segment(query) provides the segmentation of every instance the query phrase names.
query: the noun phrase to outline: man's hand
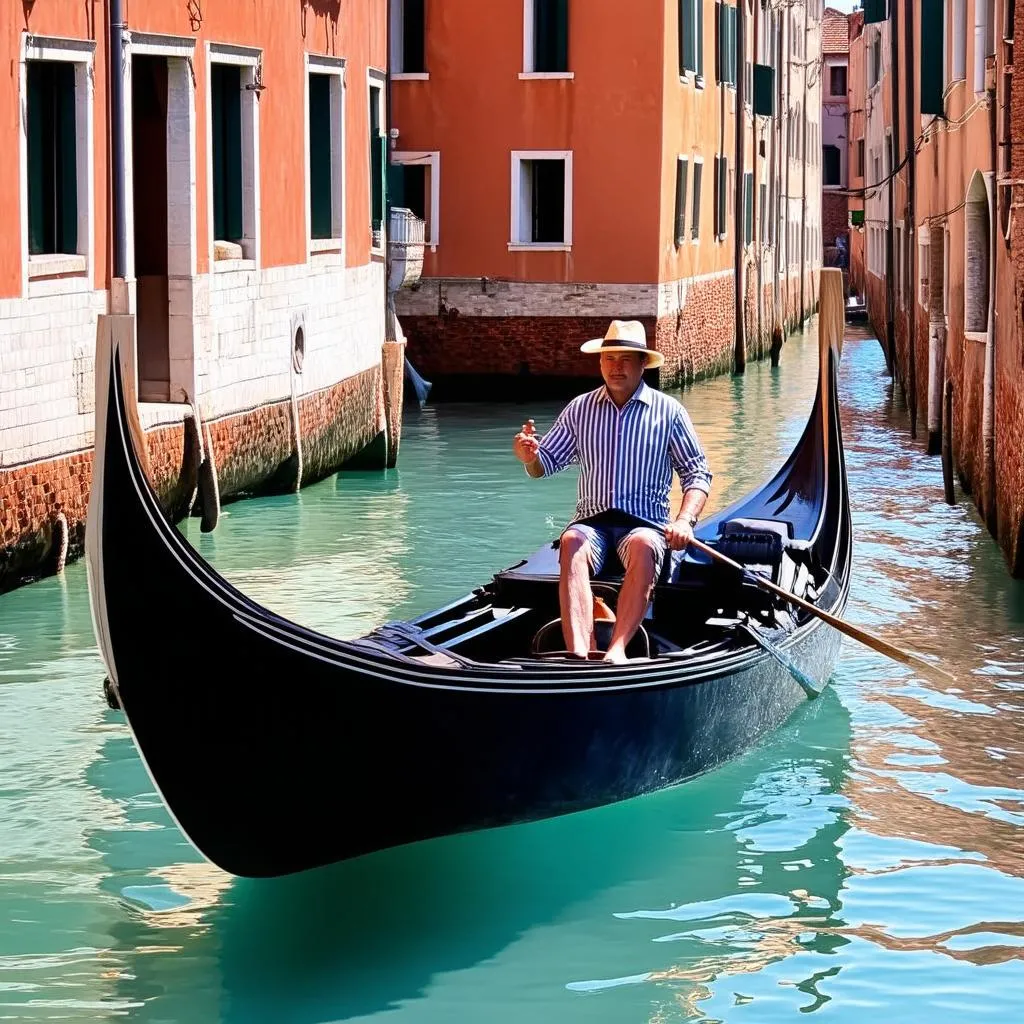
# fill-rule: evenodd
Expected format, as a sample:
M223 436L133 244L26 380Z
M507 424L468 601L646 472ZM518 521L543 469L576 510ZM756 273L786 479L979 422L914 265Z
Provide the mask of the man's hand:
M536 460L540 443L536 433L533 420L529 419L523 426L522 430L514 436L513 447L514 454L521 462L528 466Z
M693 527L687 518L682 518L674 521L665 527L664 534L669 547L673 550L683 550L688 546L694 535Z

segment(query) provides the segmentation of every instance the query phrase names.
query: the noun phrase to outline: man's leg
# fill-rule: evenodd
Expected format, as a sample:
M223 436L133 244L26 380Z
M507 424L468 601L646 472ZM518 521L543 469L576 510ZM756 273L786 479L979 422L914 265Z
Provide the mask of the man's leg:
M618 549L625 573L616 608L617 620L604 660L620 663L627 661L625 650L641 622L648 606L654 584L663 561L665 548L664 541L655 530L642 528L630 532L623 540Z
M560 569L559 596L563 635L567 650L585 658L591 648L593 636L593 598L590 580L592 571L599 571L603 553L603 540L596 530L581 524L567 529L561 536L559 553Z

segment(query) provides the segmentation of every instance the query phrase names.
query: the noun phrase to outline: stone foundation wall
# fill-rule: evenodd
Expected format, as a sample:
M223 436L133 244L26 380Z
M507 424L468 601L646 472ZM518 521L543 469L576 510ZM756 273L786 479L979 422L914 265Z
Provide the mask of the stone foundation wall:
M845 195L828 190L824 190L822 196L822 243L825 247L835 245L835 239L839 236L848 234L848 200Z
M0 470L0 592L32 577L54 571L63 515L68 527L68 560L82 556L93 459L92 450L62 457ZM312 483L339 469L384 430L386 414L380 368L374 367L324 390L299 398L299 419L302 429L303 465L302 484ZM295 489L295 465L290 402L274 403L209 422L222 502L250 494ZM198 461L194 428L190 421L146 431L153 486L173 521L189 513L196 491Z

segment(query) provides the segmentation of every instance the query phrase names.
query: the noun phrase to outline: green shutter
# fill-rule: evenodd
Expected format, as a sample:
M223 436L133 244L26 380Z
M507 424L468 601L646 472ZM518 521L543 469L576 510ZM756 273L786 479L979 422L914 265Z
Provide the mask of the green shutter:
M695 71L697 66L696 53L696 41L693 30L694 18L694 5L699 0L680 0L679 7L679 37L680 71L681 75L685 71Z
M775 116L775 69L769 65L755 64L753 70L753 109L755 115L768 116Z
M685 239L686 203L687 197L688 175L688 161L681 159L677 159L674 241L677 248L682 245Z
M728 38L728 61L727 66L728 82L735 87L737 82L738 64L737 37L737 10L735 6L727 6Z
M568 0L534 0L534 70L538 72L568 72Z
M886 21L888 17L887 8L887 0L864 0L864 24L878 23ZM925 23L922 18L922 25Z
M944 88L944 0L921 0L920 110L922 114L929 114L941 116L945 115L943 94Z
M716 212L715 225L715 235L721 239L727 235L727 199L728 177L728 159L723 156L716 156L715 161L715 208Z
M332 178L330 76L314 73L309 75L310 161L310 195L311 237L317 239L333 237L332 197Z
M724 81L724 74L725 64L724 57L725 35L725 28L723 10L723 4L715 3L715 71L716 81L720 83Z
M33 255L47 253L77 253L77 167L75 101L75 66L70 62L30 61L27 71L27 95L29 252Z
M703 77L704 71L703 57L704 51L704 35L703 16L704 0L695 0L696 6L696 17L695 46L696 60L695 69L697 75Z
M385 178L386 174L386 137L381 135L372 136L370 141L371 159L371 178L372 198L371 225L374 231L381 230L383 225L386 190Z
M387 184L387 195L389 208L394 207L403 208L407 207L405 193L405 165L392 163L388 165Z
M750 245L753 240L753 175L750 171L744 174L744 236L745 244Z
M238 242L243 236L241 142L241 72L238 66L214 64L211 71L213 192L214 208L214 237L219 240Z
M699 235L702 172L703 164L699 162L694 162L693 189L693 194L691 218L691 238L697 239Z

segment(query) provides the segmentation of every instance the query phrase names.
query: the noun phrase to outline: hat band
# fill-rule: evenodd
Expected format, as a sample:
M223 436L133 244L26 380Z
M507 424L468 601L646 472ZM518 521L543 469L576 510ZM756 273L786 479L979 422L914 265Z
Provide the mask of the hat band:
M646 352L650 351L644 343L630 339L623 339L603 338L601 348L627 348L642 352Z

